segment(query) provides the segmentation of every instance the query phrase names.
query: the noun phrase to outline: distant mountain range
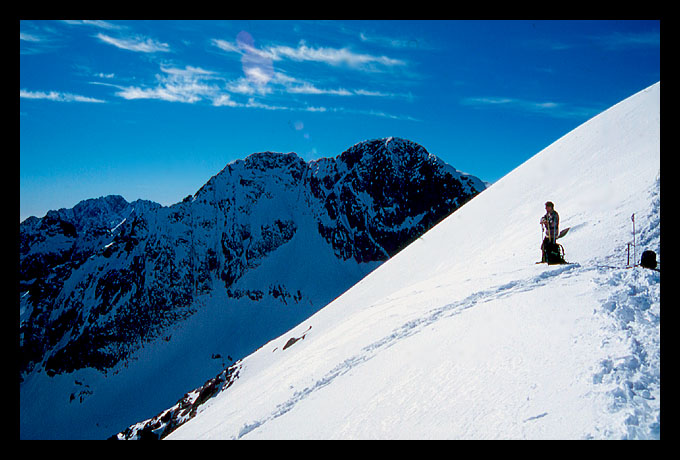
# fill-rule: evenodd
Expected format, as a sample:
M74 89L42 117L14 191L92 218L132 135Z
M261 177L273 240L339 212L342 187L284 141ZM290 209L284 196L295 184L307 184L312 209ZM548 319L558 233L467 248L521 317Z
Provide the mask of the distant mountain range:
M336 157L307 162L293 153L260 152L230 163L193 195L170 207L142 200L129 203L118 195L83 201L71 209L51 211L43 218L30 217L20 224L19 286L20 290L20 364L22 387L22 437L85 437L112 434L128 425L91 427L91 434L41 421L39 427L29 417L42 405L61 404L62 420L72 420L116 406L113 387L136 387L140 404L130 404L129 411L107 418L110 423L131 423L155 414L140 411L161 410L232 361L239 359L317 311L486 187L480 179L457 171L415 143L398 137L360 142ZM146 391L134 375L160 375L170 366L176 369L189 366L172 381ZM25 399L29 386L36 398ZM186 352L184 360L170 359Z

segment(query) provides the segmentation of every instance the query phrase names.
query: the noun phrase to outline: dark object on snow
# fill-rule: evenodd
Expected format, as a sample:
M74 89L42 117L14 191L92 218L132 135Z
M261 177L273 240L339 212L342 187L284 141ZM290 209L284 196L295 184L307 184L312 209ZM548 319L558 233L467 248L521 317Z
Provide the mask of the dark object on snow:
M543 242L541 247L543 256L541 262L546 262L550 265L555 264L564 264L568 263L564 260L564 249L562 245L558 243L552 243L548 237L546 237Z
M290 338L286 343L282 349L284 350L291 346L299 340L303 338L304 338L304 336L300 338Z
M555 241L567 232L568 228L561 233L558 232L559 226L559 214L555 211L553 203L549 201L545 203L546 214L541 218L540 222L544 238L541 246L542 256L541 263L556 264L564 264L568 263L564 259L564 247Z
M294 344L298 341L305 338L306 335L312 327L311 324L309 327L301 337L291 337L286 343L283 347L282 350L286 350L286 349Z
M645 268L656 269L657 265L656 255L655 251L647 250L642 253L640 265Z

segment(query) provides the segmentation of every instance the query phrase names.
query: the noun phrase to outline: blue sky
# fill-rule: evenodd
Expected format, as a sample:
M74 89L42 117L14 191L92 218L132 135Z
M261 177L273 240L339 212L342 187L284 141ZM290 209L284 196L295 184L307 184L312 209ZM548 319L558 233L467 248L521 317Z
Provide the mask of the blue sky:
M168 206L197 191L205 182L232 161L260 151L295 152L305 160L336 156L361 140L397 136L415 141L453 166L492 183L556 140L612 105L660 80L660 21L82 21L20 21L20 221L31 215L42 217L49 209L70 208L82 200L116 193L131 201L142 197Z

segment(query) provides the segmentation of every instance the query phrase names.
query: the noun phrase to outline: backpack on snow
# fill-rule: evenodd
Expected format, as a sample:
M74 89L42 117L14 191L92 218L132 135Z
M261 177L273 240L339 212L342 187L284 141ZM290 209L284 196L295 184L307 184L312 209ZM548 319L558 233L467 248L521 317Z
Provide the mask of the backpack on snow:
M654 251L647 250L642 253L640 265L645 268L656 269L657 265L656 254Z
M549 265L556 264L564 264L568 263L564 260L564 249L562 245L558 243L552 243L548 238L544 239L542 248L543 252L543 261L548 263Z

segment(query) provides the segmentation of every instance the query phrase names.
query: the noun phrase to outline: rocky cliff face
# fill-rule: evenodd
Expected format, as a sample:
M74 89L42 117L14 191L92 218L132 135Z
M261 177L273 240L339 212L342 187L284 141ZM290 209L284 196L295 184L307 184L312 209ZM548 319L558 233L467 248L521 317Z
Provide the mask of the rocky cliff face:
M67 371L93 364L103 369L116 363L113 353L99 350L110 343L107 332L102 334L95 320L98 315L105 312L111 303L113 290L122 293L130 288L130 281L122 276L117 278L118 270L108 270L102 274L103 261L112 255L112 242L124 239L128 221L136 222L141 214L161 208L158 204L141 200L129 204L121 196L109 196L84 201L72 208L49 212L41 219L31 217L20 224L20 262L19 266L20 308L20 367L23 374L31 370L37 363L41 363L48 373ZM109 286L117 285L118 289Z
M295 154L257 153L229 164L192 196L168 208L148 201L127 202L119 195L84 201L71 209L51 211L43 219L29 218L20 225L20 362L22 379L34 371L55 375L90 367L106 373L147 343L169 338L168 328L196 314L202 300L218 295L241 308L246 304L287 306L270 322L262 319L266 308L255 324L239 324L238 331L260 345L320 308L484 188L482 181L460 173L411 141L389 138L358 143L337 157L306 162ZM267 324L275 324L279 330L268 330ZM251 351L234 349L233 353ZM285 317L294 323L279 320Z

